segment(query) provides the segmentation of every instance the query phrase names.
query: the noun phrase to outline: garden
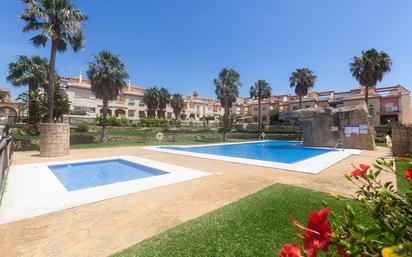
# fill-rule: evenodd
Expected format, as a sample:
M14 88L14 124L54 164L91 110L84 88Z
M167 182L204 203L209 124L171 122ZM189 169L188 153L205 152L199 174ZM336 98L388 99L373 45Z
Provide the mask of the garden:
M135 121L131 121L121 117L110 117L106 118L108 134L108 142L101 142L100 137L102 133L102 117L98 115L95 125L83 122L71 125L70 144L72 149L87 148L123 146L138 146L162 144L190 144L213 143L223 142L219 127L204 125L197 125L193 124L183 125L180 120L171 120L155 118L145 118ZM10 126L10 132L13 137L13 144L14 150L20 151L33 150L38 150L39 134L37 129L32 128L36 125L22 124L15 124ZM269 126L265 131L265 137L269 139L294 140L301 140L301 135L299 127L288 124L278 124L280 125ZM251 140L258 138L258 133L255 127L250 129L234 128L228 132L228 141L234 141ZM165 136L161 141L157 140L156 135L159 131Z
M162 233L114 255L114 257L149 256L278 256L282 257L349 256L365 256L404 257L412 255L412 172L411 159L402 158L397 161L396 170L392 168L393 162L381 159L372 167L366 165L354 166L352 171L346 175L347 179L358 185L357 199L349 199L292 186L276 184L243 199ZM390 183L381 184L378 177L381 172L396 173L398 188Z

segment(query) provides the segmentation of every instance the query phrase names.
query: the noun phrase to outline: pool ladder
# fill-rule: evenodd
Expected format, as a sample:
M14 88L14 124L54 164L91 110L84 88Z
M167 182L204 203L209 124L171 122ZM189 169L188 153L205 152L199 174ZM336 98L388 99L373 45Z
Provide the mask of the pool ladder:
M343 152L344 149L344 140L342 139L337 139L334 149L335 150L340 147Z

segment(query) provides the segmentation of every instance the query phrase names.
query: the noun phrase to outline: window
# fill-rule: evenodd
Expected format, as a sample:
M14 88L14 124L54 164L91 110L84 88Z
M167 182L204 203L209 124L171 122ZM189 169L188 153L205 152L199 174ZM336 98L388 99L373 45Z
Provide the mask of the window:
M135 113L135 111L133 110L128 110L128 117L134 117Z
M96 111L96 108L92 107L89 107L88 110L88 112L93 113L97 112Z
M81 93L76 91L73 93L75 93L75 97L78 98L80 98L81 97Z
M297 110L298 109L297 106L293 106L293 110Z
M395 112L399 111L399 110L398 106L394 105L394 103L385 103L384 107L384 111L388 113L389 112Z
M83 109L82 108L81 106L74 106L74 111L79 112Z
M265 122L267 121L267 116L262 116L262 121Z
M310 108L310 105L306 105L305 108Z
M266 105L265 107L264 105L262 108L262 111L266 111L267 109Z
M96 99L95 95L92 93L89 94L89 99Z
M142 118L146 117L146 115L145 111L139 111L138 114L139 117Z
M256 112L258 111L258 108L256 107L255 106L253 110Z

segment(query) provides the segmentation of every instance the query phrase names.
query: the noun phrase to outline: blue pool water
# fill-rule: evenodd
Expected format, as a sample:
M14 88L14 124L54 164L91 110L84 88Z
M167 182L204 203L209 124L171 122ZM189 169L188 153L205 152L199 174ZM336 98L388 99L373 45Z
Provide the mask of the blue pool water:
M165 146L161 148L191 152L224 156L250 159L266 161L287 163L291 164L297 162L313 157L326 153L333 150L302 147L302 143L287 141L267 141L263 142L225 145L206 146L196 147L181 147Z
M138 179L165 174L166 172L156 169L121 159L114 159L112 160L108 160L88 162L59 165L50 165L49 168L64 186L68 191L72 191L119 182Z

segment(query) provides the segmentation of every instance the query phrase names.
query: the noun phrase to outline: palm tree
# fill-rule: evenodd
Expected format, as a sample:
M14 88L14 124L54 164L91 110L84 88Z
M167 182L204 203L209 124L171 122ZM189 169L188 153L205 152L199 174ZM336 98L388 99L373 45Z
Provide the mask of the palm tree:
M82 22L86 21L87 17L85 16L71 4L70 0L23 0L26 6L26 8L20 16L26 23L23 32L38 31L41 33L30 39L34 46L38 47L43 46L50 40L51 46L49 72L49 81L47 89L48 94L48 111L47 120L49 123L53 122L54 97L55 83L55 77L56 55L58 51L63 52L67 50L69 44L75 52L79 51L83 46L84 38L81 29Z
M180 94L173 94L171 98L171 102L170 103L173 110L175 116L175 120L179 119L181 113L184 108L185 104L183 96Z
M295 87L295 94L299 96L299 109L302 109L302 96L304 96L308 94L309 89L313 87L315 83L317 78L314 74L314 72L307 68L300 68L295 70L291 75L289 79L290 85L291 88Z
M227 131L229 127L230 117L230 109L232 105L236 100L239 94L239 88L241 84L239 80L240 78L240 74L234 70L230 68L223 68L219 74L219 78L214 80L215 88L215 92L217 97L220 101L222 106L224 107L223 126L223 140L225 141L227 138Z
M353 62L349 64L351 74L358 81L360 85L365 87L365 103L368 108L369 87L375 87L377 83L383 79L384 74L391 71L392 61L388 54L383 51L379 52L373 48L366 51L362 51L361 57L354 57Z
M258 137L260 140L261 136L261 100L264 99L269 98L271 95L271 88L268 82L264 80L258 80L250 89L250 96L253 100L257 98L258 102Z
M165 110L170 102L171 95L168 89L163 87L161 87L159 91L159 98L158 113L158 117L161 118L165 118Z
M90 62L88 66L89 66L87 73L91 83L91 89L98 99L102 99L103 103L103 124L101 140L103 142L107 142L106 121L107 116L108 102L111 101L116 100L121 93L126 84L125 80L129 77L125 70L125 66L124 65L118 56L112 54L106 50L102 50L98 55L94 56L93 62Z
M18 57L16 61L10 63L9 66L8 75L6 79L10 82L15 86L28 86L28 90L29 94L35 90L47 87L48 81L49 66L47 59L38 56L28 57L23 55ZM35 124L41 120L36 119L37 115L36 114L38 107L37 101L29 101L28 106L28 120L29 124Z
M148 109L147 114L148 117L156 117L156 112L159 106L159 91L157 87L155 86L147 89L146 90L143 97L143 101L146 105Z
M0 91L0 102L3 102L5 100L6 96L6 94L2 91Z

